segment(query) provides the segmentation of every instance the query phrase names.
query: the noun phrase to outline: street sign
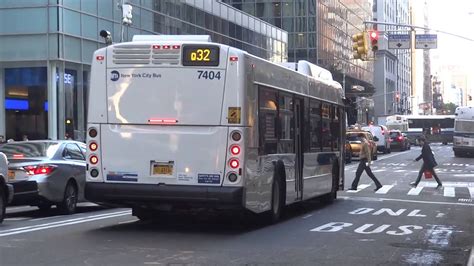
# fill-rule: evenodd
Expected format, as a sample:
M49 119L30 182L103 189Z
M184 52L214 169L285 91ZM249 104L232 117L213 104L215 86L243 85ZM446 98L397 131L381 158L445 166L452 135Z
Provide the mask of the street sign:
M437 47L437 35L435 34L416 34L415 39L415 48L418 49L436 49Z
M388 48L391 49L410 49L410 40L411 42L410 34L392 34L388 35Z

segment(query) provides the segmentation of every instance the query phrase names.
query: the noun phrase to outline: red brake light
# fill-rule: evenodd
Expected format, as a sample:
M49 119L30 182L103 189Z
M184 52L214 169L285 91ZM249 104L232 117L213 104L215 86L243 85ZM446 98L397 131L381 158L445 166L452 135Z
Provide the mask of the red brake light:
M97 143L93 142L92 141L89 145L89 149L92 151L96 151L98 148L98 147Z
M98 163L98 157L94 155L89 158L90 163L94 165Z
M176 124L178 121L175 119L158 119L152 118L148 120L149 123L154 124Z
M160 45L152 45L152 48L155 49L160 49L161 48Z
M169 49L172 47L169 45L163 45L163 49Z
M237 159L231 159L229 162L230 167L234 169L238 168L240 165L239 160Z
M22 154L15 154L14 153L13 158L18 159L18 158L22 158L25 156Z
M47 175L54 171L54 170L56 167L57 166L49 165L40 165L38 166L27 166L23 167L29 176L30 175L38 175L42 174Z
M229 60L232 62L234 62L238 61L238 57L236 56L230 56Z
M236 156L236 155L240 154L241 149L240 148L238 145L235 145L231 146L230 150L232 155Z
M180 49L180 45L174 45L173 44L172 49Z
M403 136L399 136L396 138L400 141L403 140Z
M97 55L99 56L96 56L96 60L101 61L105 59L105 57L101 55Z

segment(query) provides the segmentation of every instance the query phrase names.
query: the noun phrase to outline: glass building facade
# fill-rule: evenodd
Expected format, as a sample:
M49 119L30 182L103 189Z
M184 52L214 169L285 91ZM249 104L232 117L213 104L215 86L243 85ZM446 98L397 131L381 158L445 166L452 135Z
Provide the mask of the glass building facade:
M61 139L67 137L82 140L85 134L87 111L87 102L92 55L95 50L104 46L103 39L98 35L101 29L110 31L115 42L131 40L134 34L208 34L215 41L243 49L257 56L276 62L287 61L288 33L281 29L216 0L127 0L133 7L133 22L131 26L122 26L122 10L118 8L119 0L0 0L0 134L8 139L21 140L25 134L30 139Z
M352 43L351 36L356 33L364 31L364 22L372 19L372 2L367 0L222 0L225 2L243 11L281 28L288 32L288 61L307 60L331 71L334 79L338 81L344 86L346 95L352 102L353 109L348 113L349 123L355 123L357 118L356 111L359 96L370 95L374 93L373 79L374 67L372 61L354 60L352 54ZM363 92L351 90L354 85L365 88Z

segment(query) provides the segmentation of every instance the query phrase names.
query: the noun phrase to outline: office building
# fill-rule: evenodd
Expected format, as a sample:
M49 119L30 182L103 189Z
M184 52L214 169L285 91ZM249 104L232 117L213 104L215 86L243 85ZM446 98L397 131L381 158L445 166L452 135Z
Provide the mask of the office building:
M133 18L131 26L123 26L121 4L116 0L0 0L0 100L0 135L17 140L28 134L29 139L61 139L67 136L80 140L84 138L86 126L87 102L92 55L95 50L104 46L104 41L99 35L100 30L107 30L111 32L114 42L127 41L137 34L209 34L214 41L241 48L255 55L277 62L286 61L288 36L285 31L216 0L189 0L183 1L161 0L131 0Z

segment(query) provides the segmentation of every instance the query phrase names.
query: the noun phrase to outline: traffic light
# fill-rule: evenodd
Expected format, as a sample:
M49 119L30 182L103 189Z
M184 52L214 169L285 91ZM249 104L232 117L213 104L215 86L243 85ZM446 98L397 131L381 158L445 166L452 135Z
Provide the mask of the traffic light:
M66 118L65 121L65 138L68 139L72 139L74 136L74 123L73 119L69 118Z
M400 96L399 92L396 92L395 97L397 103L400 102Z
M352 35L353 49L353 57L354 59L358 59L365 60L368 52L368 45L367 40L365 34L365 32L362 32Z
M375 30L371 31L369 31L369 37L372 50L374 52L378 51L378 46L379 32Z

